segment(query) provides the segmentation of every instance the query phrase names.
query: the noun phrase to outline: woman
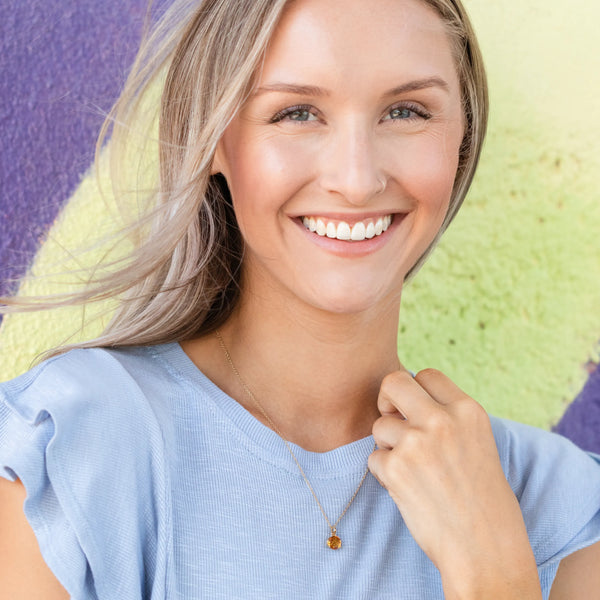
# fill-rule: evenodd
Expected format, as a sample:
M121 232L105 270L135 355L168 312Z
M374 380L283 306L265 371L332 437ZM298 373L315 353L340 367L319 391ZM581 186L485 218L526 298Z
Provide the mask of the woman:
M150 66L141 58L114 117L117 124L131 121L138 99L167 63L160 123L161 179L157 206L140 225L141 243L126 266L92 287L86 298L122 294L123 301L105 335L80 349L56 356L3 387L2 506L2 589L12 598L453 598L593 598L600 586L600 466L559 436L493 418L438 371L427 370L412 377L398 361L396 331L403 282L416 270L457 211L471 181L483 139L487 109L485 80L477 46L463 9L455 0L214 1L177 3L152 41L163 41Z

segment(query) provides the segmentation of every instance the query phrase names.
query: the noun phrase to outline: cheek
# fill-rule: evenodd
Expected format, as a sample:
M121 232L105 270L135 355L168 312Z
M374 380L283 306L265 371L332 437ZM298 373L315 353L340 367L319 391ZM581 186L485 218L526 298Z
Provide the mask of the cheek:
M237 141L235 146L224 143L225 168L223 170L228 183L241 228L244 222L268 212L272 214L283 208L288 200L306 183L310 169L309 164L310 154L302 151L302 144L292 143L290 139L272 136L259 139Z
M401 180L408 195L418 202L418 210L427 212L432 219L434 214L440 222L444 218L451 196L459 160L459 149L462 136L460 132L452 129L445 131L435 131L422 136L410 149L407 155L407 159L401 162L402 170Z

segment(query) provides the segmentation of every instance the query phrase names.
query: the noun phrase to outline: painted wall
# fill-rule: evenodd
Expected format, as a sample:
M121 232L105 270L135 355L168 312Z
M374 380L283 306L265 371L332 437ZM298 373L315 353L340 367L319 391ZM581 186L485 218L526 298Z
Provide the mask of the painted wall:
M459 217L428 264L405 291L399 350L404 363L416 370L428 365L442 369L492 412L548 428L554 426L584 447L600 452L600 372L595 370L600 334L600 194L598 190L600 122L597 100L600 90L600 48L594 25L600 18L600 5L584 0L572 0L567 13L553 0L508 0L499 4L483 0L464 0L479 33L490 76L492 111L489 135L477 180ZM144 0L103 0L0 0L0 120L2 135L0 158L0 291L7 292L47 293L66 285L59 272L67 251L83 246L101 230L110 229L112 222L91 171L95 138L105 113L118 93L134 55L146 8ZM0 328L0 380L23 372L37 353L68 338L94 334L100 326L97 322L80 332L81 311L69 311L5 317ZM53 275L36 281L24 281L26 272ZM93 261L101 250L95 249L83 259Z

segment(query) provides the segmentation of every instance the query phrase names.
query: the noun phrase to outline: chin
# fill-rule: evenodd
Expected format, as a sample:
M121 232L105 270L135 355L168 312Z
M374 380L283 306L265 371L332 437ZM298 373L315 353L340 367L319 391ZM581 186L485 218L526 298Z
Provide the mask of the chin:
M323 286L316 290L311 300L307 299L310 304L323 311L338 315L355 315L375 310L380 306L389 307L390 300L400 303L401 289L393 291L376 288L372 285L357 286L353 285L344 286L338 285Z

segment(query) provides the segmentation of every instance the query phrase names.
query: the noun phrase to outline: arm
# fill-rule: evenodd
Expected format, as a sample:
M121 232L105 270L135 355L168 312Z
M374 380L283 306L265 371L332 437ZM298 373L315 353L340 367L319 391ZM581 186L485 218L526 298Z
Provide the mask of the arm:
M2 595L13 600L69 600L70 597L54 576L43 559L34 534L23 512L23 505L26 495L24 487L19 481L12 483L0 477L0 587Z
M550 600L600 600L600 541L565 558L561 562L551 590Z

